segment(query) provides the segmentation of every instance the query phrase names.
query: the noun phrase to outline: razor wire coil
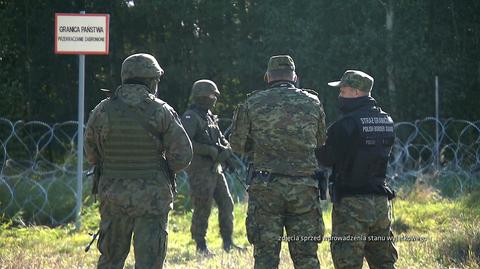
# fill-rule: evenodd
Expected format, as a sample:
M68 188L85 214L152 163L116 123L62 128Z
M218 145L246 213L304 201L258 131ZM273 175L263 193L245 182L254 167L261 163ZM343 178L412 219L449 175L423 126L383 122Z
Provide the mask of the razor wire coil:
M76 160L77 156L76 141L78 133L76 120L52 124L39 121L11 121L5 118L0 118L0 216L12 218L19 214L33 223L57 225L73 220L75 213L76 181ZM474 122L454 119L438 120L430 117L412 122L400 122L395 124L396 139L392 151L387 173L392 184L401 184L404 180L433 177L454 182L456 193L461 194L473 187L479 185L480 167L480 121ZM242 169L225 173L232 195L239 201L244 200L245 190L240 181L245 179L245 165ZM189 202L187 173L183 172L177 176L177 188L184 207ZM85 197L87 197L91 179L85 176L89 166L85 163L84 170Z

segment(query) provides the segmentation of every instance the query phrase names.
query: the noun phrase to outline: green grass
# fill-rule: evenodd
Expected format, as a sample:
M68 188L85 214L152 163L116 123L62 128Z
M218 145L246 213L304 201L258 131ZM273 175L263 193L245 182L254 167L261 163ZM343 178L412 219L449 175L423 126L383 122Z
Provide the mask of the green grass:
M445 199L426 191L421 191L406 198L397 200L394 205L394 213L395 219L394 228L398 237L410 238L417 237L425 240L416 242L401 241L397 242L400 256L397 267L418 269L439 268L479 268L480 246L480 206L477 193L460 199ZM86 254L83 249L90 240L88 233L95 231L99 218L96 205L84 208L82 229L76 233L72 224L61 227L51 228L41 226L31 227L13 227L12 223L5 223L0 228L0 269L40 268L44 269L71 268L94 268L99 255L95 246ZM218 230L217 211L212 212L207 237L208 244L216 255L212 259L196 255L194 245L190 237L189 228L192 213L170 214L169 231L169 245L165 268L253 268L252 248L246 240L244 220L246 212L246 204L237 204L234 211L235 219L234 239L237 244L248 247L247 252L234 252L226 255L221 248L221 241ZM323 268L333 268L328 242L319 244L319 257ZM280 269L293 268L289 256L287 246L283 244ZM325 202L324 219L327 227L326 236L331 234L331 207ZM134 268L134 261L132 253L127 259L126 268Z

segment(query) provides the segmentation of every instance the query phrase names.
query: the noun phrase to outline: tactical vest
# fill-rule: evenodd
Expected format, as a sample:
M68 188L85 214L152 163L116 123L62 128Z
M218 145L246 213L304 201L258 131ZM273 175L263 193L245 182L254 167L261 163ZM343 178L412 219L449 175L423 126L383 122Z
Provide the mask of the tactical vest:
M102 176L113 178L129 179L144 178L155 178L158 172L162 171L162 165L164 160L162 155L163 149L162 145L131 114L132 109L139 111L139 107L146 108L144 111L139 112L146 117L153 116L154 110L154 101L145 99L145 103L141 104L137 107L129 107L115 96L106 104L105 109L109 123L109 130L104 142L104 157L102 171Z
M196 142L204 144L215 145L220 137L220 130L217 122L214 115L209 113L205 114L200 111L196 108L192 107L191 110L193 111L192 115L197 118L197 121L200 125L200 132L196 132L195 136L191 139Z
M335 184L340 193L347 194L383 193L386 182L386 171L390 152L394 142L394 123L390 116L377 107L367 107L345 115L344 118L351 118L355 122L354 143L342 163L338 168Z

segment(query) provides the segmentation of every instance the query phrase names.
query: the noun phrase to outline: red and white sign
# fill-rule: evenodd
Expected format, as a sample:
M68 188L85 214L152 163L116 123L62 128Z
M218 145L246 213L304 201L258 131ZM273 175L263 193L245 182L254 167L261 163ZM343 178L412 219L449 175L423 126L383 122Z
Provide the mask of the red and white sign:
M109 14L88 14L66 13L55 13L55 54L109 54Z

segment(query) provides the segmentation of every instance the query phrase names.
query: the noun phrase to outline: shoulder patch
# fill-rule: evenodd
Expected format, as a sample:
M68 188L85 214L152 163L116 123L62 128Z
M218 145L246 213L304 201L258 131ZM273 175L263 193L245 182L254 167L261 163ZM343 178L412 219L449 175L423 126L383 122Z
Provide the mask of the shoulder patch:
M182 117L183 119L187 119L195 121L198 121L202 119L200 115L194 110L190 109L189 109L183 113Z

